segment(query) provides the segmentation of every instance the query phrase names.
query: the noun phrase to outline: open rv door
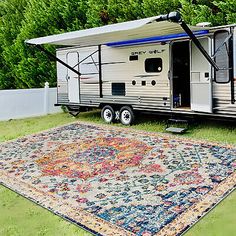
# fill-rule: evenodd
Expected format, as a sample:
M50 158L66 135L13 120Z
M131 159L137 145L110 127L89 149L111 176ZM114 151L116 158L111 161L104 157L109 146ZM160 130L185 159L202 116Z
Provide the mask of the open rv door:
M191 42L191 80L190 84L191 102L191 110L201 112L211 113L212 111L212 84L211 65L206 59L193 42ZM205 50L210 56L211 54L211 39L207 37L208 38L203 38L199 39L199 41Z

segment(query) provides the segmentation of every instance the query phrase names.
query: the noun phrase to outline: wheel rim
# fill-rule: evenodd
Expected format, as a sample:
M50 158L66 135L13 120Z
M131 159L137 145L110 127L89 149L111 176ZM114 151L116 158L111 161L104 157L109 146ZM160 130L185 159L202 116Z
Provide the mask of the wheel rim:
M111 122L113 118L113 115L111 110L109 109L105 109L103 113L104 120L107 122Z
M124 124L130 124L131 120L131 115L129 111L127 110L123 110L125 111L122 111L121 115L121 119Z

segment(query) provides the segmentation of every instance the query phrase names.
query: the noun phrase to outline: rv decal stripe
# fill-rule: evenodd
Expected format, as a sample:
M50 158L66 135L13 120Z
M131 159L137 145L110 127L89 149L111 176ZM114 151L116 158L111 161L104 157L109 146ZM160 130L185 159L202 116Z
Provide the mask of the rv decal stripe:
M105 65L116 64L123 64L127 62L104 62L102 63L101 64L101 65ZM93 62L89 62L87 63L82 63L84 64L91 65L89 64L94 64ZM100 64L98 62L94 62L97 64Z
M107 43L106 45L111 47L115 47L131 45L144 44L144 43L159 42L167 41L169 40L178 38L189 37L186 33L181 33L177 34L173 34L160 36L156 36L147 38L135 39L122 41ZM204 35L209 33L209 31L207 30L201 30L199 31L193 31L194 35L198 36L199 35Z
M102 65L106 65L115 64L123 64L127 62L105 62L103 63L102 64Z
M99 81L85 81L87 80L83 81L85 80L81 81L82 84L99 84ZM111 81L109 81L102 81L102 83L107 83Z
M98 75L100 73L81 73L81 76L86 75Z
M133 77L136 77L140 78L153 77L160 76L160 74L157 74L153 75L137 75Z

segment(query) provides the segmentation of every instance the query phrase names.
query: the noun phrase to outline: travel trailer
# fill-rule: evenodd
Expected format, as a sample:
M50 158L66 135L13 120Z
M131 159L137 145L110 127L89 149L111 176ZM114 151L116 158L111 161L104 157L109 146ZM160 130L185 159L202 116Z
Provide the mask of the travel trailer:
M215 27L210 27L205 24L197 26L187 26L178 12L172 12L166 15L155 16L149 18L94 28L27 40L26 43L34 45L38 48L57 61L57 105L67 106L70 112L75 115L89 107L100 108L102 118L108 123L118 119L124 125L133 124L136 111L158 112L168 114L179 114L195 116L209 116L219 118L236 118L236 105L235 101L236 93L236 49L236 25L230 25ZM57 49L56 56L43 49L42 44L53 44L67 47Z

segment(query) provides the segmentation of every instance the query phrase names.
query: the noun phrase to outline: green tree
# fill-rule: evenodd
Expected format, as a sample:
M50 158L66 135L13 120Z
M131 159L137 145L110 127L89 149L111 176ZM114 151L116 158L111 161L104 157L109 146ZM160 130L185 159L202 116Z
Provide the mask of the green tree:
M4 8L2 8L1 18L2 32L0 30L0 39L3 38L4 43L1 47L1 51L3 56L0 64L2 64L0 72L0 88L26 88L43 86L45 81L49 81L51 86L56 86L56 77L55 62L49 60L45 55L34 48L25 45L24 41L29 38L44 36L52 34L61 33L67 31L83 29L87 21L86 15L87 7L87 2L84 0L74 0L70 1L66 0L30 0L19 5L21 6L20 11L16 11L20 1L14 0L4 0ZM55 47L50 46L46 46L47 49L53 53L55 53ZM20 13L21 18L17 15Z
M108 3L108 12L112 22L121 22L138 19L146 17L145 16L143 10L143 0L110 0Z
M50 35L69 31L78 30L131 20L167 13L171 11L179 10L184 20L188 23L194 25L199 22L208 21L215 25L235 23L236 15L236 0L227 0L223 1L219 0L0 0L0 67L0 89L19 88L26 88L43 86L45 81L49 81L51 86L56 85L56 73L55 62L52 61L34 47L27 46L24 42L26 39ZM53 53L55 53L55 47L47 45L46 48Z
M22 22L24 18L24 11L27 4L27 0L2 0L0 3L0 43L1 41L0 48L0 88L15 88L15 86L17 79L14 73L15 67L18 63L20 59L19 60L18 53L14 47L14 42L16 38L19 33L22 26Z
M228 0L224 1L215 1L213 2L214 4L219 10L223 16L224 20L222 23L230 24L234 24L236 21L236 0ZM217 22L218 24L222 22Z
M20 79L30 87L42 86L47 79L51 86L56 86L56 73L55 62L50 60L43 54L35 49L28 49L30 48L23 43L26 38L31 38L53 34L60 33L67 31L83 29L86 23L86 16L87 4L85 0L76 1L76 0L69 1L65 0L41 0L39 5L38 0L30 0L29 5L25 13L25 20L20 33L18 36L16 43L16 47L21 48L21 60L18 66L17 74ZM47 50L48 50L55 54L55 47L50 46L46 46ZM24 69L26 68L31 68L28 70Z
M107 7L108 5L108 0L88 0L87 20L86 28L90 28L105 25L109 23L111 21L109 15Z
M197 1L185 0L180 0L181 4L181 8L180 11L182 16L185 21L191 25L195 25L200 22L211 22L212 27L213 26L217 25L226 24L225 19L223 14L217 6L214 1L196 0Z
M181 5L180 4L179 0L158 0L160 1L152 0L143 0L143 10L146 17L148 17L163 14L169 13L169 12L178 10Z

